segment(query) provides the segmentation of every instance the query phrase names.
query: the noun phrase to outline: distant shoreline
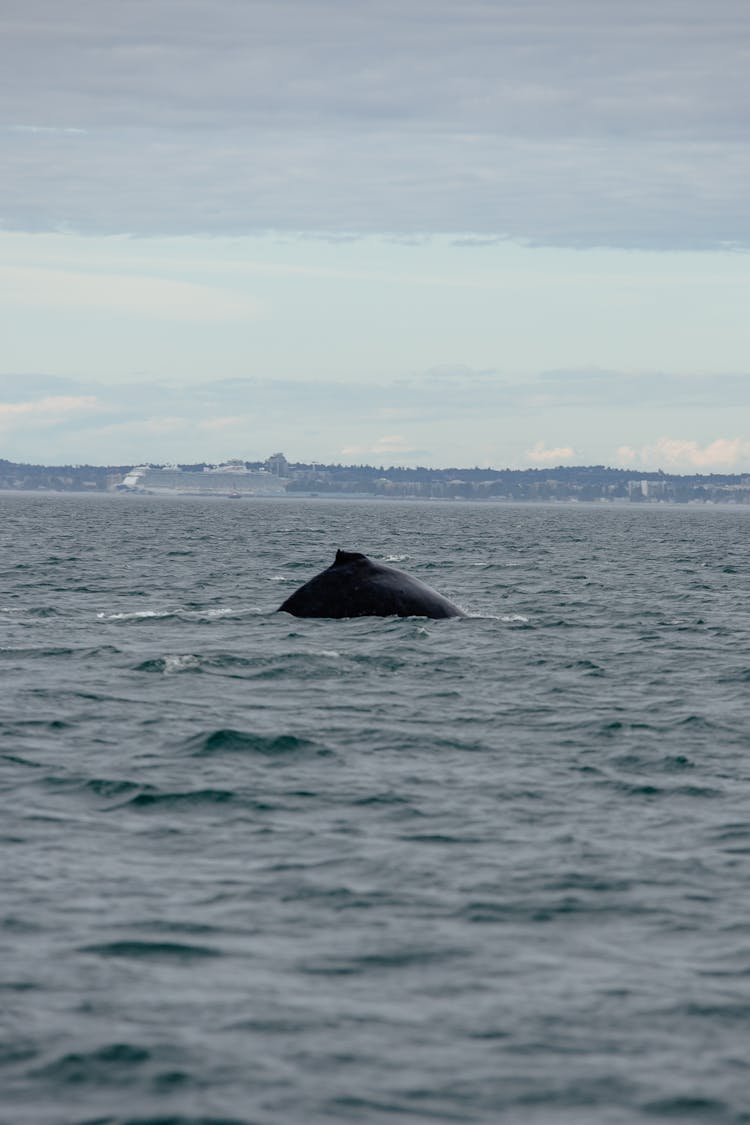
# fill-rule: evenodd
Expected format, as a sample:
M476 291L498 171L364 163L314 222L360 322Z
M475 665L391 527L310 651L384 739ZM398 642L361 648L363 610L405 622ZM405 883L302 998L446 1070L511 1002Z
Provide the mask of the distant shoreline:
M750 474L682 474L593 466L559 466L547 469L442 468L329 464L290 462L279 452L263 462L235 461L218 466L202 462L167 466L148 464L137 466L54 466L26 465L0 459L0 494L122 494L176 497L194 496L239 501L272 496L303 499L461 501L512 503L591 503L612 506L670 504L750 505Z

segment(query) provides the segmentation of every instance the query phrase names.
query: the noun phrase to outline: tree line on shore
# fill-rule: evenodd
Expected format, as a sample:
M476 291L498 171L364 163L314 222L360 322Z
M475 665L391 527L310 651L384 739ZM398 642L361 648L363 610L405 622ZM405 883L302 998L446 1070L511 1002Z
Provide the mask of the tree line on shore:
M363 494L387 498L551 500L658 502L750 502L750 475L730 474L669 474L662 471L642 471L602 466L561 466L539 469L442 468L329 464L286 463L286 492L293 495ZM18 463L0 459L0 489L18 491L102 492L114 490L134 466L48 466ZM185 473L200 472L212 466L206 462L179 465ZM266 461L247 461L244 467L257 470L266 467Z

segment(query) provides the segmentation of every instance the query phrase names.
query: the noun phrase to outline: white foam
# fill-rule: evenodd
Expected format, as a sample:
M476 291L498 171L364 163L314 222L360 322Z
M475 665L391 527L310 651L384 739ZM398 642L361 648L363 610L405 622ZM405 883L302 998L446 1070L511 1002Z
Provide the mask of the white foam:
M467 613L468 619L485 620L490 620L499 621L505 623L528 623L529 619L521 614L500 615L481 613Z
M172 616L172 611L164 611L144 610L142 611L123 612L110 614L102 612L97 613L97 618L107 620L125 620L155 618L162 618Z
M175 655L166 655L164 658L164 674L171 674L180 672L200 665L200 661L199 657L193 654Z

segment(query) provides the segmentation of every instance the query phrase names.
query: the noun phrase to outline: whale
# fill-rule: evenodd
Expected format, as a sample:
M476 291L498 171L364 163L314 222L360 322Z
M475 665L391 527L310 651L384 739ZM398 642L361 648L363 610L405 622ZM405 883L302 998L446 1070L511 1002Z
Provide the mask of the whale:
M278 607L278 612L285 612L300 618L351 618L367 616L385 616L441 618L466 617L465 613L440 594L422 582L395 568L372 560L362 553L346 551L339 549L332 564L299 588Z

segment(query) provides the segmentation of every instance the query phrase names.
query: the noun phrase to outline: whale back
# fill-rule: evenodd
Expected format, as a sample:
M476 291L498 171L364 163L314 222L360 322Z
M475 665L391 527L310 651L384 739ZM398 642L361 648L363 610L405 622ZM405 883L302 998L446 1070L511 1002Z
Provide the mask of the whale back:
M341 618L368 616L417 616L433 618L465 617L461 610L429 586L397 569L371 560L365 554L338 549L333 564L296 590L278 609L298 617Z

